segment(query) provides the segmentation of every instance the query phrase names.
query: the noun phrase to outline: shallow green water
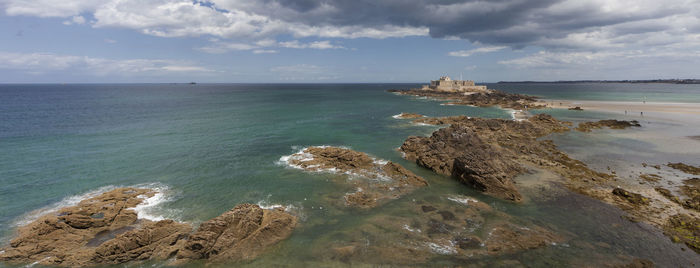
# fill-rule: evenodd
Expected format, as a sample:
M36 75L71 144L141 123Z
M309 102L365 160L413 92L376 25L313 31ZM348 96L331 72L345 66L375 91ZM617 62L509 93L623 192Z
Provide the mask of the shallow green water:
M513 220L528 224L543 225L562 233L572 234L567 244L505 256L476 258L473 262L493 266L504 260L518 260L531 266L566 266L593 257L603 261L623 256L645 257L661 264L685 265L698 259L695 253L684 251L653 229L619 219L620 211L584 197L565 194L553 200L537 200L521 205L514 205L484 196L446 177L434 174L402 159L396 150L409 135L429 135L436 127L415 125L391 117L403 111L431 116L464 115L495 118L510 118L510 113L499 109L439 105L435 101L391 94L385 89L413 87L417 85L381 84L330 85L249 85L203 84L194 85L140 84L136 85L0 85L0 235L5 244L15 227L59 206L70 204L88 193L109 187L143 185L162 189L166 194L155 207L141 211L140 216L154 218L162 217L197 223L216 216L240 203L246 202L292 206L303 221L291 237L254 262L236 264L254 266L288 265L293 266L344 266L348 263L327 260L317 250L339 240L366 220L379 215L414 217L405 209L422 200L455 206L446 197L452 195L471 196L517 217ZM333 205L327 197L342 195L348 190L338 183L339 175L311 173L289 168L278 162L280 158L312 145L337 145L368 153L376 157L397 162L427 179L431 186L375 209L360 211ZM588 112L567 115L568 111L552 111L560 117L603 118L608 115ZM447 256L437 256L432 265L464 264L464 260L457 260ZM612 249L604 247L586 246L598 242L612 245ZM563 149L577 148L573 142ZM147 263L132 266L151 266Z

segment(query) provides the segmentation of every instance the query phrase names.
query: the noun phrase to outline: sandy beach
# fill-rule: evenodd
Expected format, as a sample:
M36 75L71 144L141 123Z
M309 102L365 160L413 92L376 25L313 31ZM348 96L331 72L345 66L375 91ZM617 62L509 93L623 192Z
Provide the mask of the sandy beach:
M615 113L635 117L640 117L662 119L668 119L687 122L700 122L700 103L677 103L655 102L631 102L609 101L568 100L563 100L543 99L538 104L545 104L549 107L556 108L569 108L580 107L585 110L591 110Z

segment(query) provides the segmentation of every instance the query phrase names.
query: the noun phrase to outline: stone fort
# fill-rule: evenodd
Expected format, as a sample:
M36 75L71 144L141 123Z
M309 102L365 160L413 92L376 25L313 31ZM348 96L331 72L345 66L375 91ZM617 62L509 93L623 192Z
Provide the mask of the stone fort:
M450 92L487 92L489 91L486 86L479 86L475 85L474 81L470 80L453 80L448 76L443 76L438 80L432 80L429 85L425 85L421 88L424 90L445 91Z

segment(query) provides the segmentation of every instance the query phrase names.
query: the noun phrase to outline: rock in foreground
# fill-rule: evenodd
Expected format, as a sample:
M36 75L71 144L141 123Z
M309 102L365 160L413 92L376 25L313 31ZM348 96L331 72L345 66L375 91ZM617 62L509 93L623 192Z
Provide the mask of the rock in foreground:
M354 187L357 191L345 194L345 204L352 207L369 208L377 206L379 202L390 199L394 199L412 191L416 188L429 185L425 180L399 165L389 161L377 160L364 153L344 148L327 146L307 147L299 152L287 157L282 158L288 165L310 171L329 171L349 175L357 178L352 180L344 180L342 181Z
M145 199L157 193L151 189L133 188L119 188L82 201L75 206L64 208L53 214L46 215L27 225L19 228L17 237L11 241L9 247L0 249L0 261L15 263L31 263L56 266L77 267L116 264L145 260L163 260L178 256L190 256L185 254L196 237L201 237L202 226L195 234L190 234L192 228L189 224L176 222L172 220L151 221L139 218L133 209ZM228 241L222 238L233 236L240 240L232 247L218 252L221 254L199 254L198 259L232 260L251 259L261 253L264 248L286 238L297 223L295 217L279 210L264 210L255 205L244 204L239 206L212 221L223 217L239 224L223 225L225 229L218 241ZM248 217L232 218L244 208L268 217L261 217L261 221L252 221Z
M206 259L216 262L236 260L251 260L260 254L268 247L288 237L293 230L297 222L297 218L280 209L266 210L251 204L242 204L219 216L201 224L197 231L190 235L183 248L177 252L177 258L181 260L194 259Z

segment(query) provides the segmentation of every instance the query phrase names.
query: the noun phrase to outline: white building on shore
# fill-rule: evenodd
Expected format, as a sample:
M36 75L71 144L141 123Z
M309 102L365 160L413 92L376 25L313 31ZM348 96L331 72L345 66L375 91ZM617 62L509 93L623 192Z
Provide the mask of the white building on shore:
M486 86L479 86L475 85L474 81L470 80L453 80L448 76L443 76L438 80L432 80L430 85L423 85L422 90L442 91L451 92L487 92L489 91Z

